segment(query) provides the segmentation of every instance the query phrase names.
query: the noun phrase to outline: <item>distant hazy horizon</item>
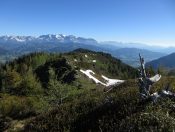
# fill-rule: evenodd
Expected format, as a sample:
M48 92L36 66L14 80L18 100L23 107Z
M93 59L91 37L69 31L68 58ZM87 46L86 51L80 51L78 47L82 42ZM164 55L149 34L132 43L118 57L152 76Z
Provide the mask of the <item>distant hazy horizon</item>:
M110 0L106 1L100 0L12 0L2 0L0 3L0 16L1 14L0 28L1 30L0 35L23 35L38 36L44 34L58 34L73 35L88 38L93 38L99 41L114 41L128 43L126 42L149 44L147 45L164 46L164 47L171 46L175 46L175 2L174 0L130 0Z
M109 44L115 45L115 43L119 43L123 44L123 46L126 44L131 44L130 46L132 47L132 44L138 44L145 46L155 47L164 48L168 48L173 47L174 49L175 45L161 45L157 44L159 45L153 44L140 42L134 41L130 42L132 41L125 41L111 40L102 40L104 41L98 40L95 38L90 37L86 36L77 36L73 34L65 34L57 33L55 34L47 34L33 35L28 35L30 34L26 35L22 35L16 34L18 35L13 34L9 35L5 34L6 35L0 35L0 37L4 36L8 36L8 37L12 36L16 37L14 36L19 36L24 37L22 36L28 37L26 36L38 37L44 35L61 35L59 34L66 36L70 36L72 35L76 37L81 37L87 39L92 39L96 40L99 44L107 44L111 45Z

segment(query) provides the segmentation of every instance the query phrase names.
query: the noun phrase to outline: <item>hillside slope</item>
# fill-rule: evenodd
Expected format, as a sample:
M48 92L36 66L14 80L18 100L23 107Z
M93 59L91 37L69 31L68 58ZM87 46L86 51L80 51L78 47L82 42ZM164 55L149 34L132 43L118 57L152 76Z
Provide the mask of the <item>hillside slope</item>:
M121 79L134 78L136 77L137 70L128 65L124 63L120 60L113 57L109 54L101 52L96 52L88 50L82 49L78 49L74 51L67 54L66 54L68 58L66 59L70 60L70 65L71 63L75 66L85 69L90 69L97 73L98 74L102 74L107 75L110 77L117 77Z
M119 60L113 57L109 54L81 49L78 49L72 52L61 54L35 53L23 56L10 62L5 64L0 67L0 129L3 131L81 131L132 131L155 131L162 130L171 131L175 129L174 105L174 101L170 99L161 100L156 104L149 102L142 102L140 98L138 85L136 80L137 74L137 70L125 64ZM123 79L126 81L119 85L113 85L111 90L107 92L105 91L108 87L104 85L95 83L92 79L84 75L80 70L91 70L96 74L91 74L105 84L106 82L101 75L105 76L112 79ZM172 86L172 91L175 91L175 78L171 77L165 77L152 87L151 92L157 91L168 83Z
M165 56L155 60L151 61L146 64L146 66L151 66L155 69L157 69L159 67L163 67L169 69L175 68L175 53L172 53L172 54Z
M74 131L72 132L81 131L85 132L92 131L117 131L121 132L126 131L133 131L131 132L140 131L171 131L175 129L174 114L173 100L160 100L157 104L153 104L148 102L143 102L139 100L138 88L137 83L133 80L128 80L127 82L119 86L114 89L110 93L106 93L98 92L91 91L76 98L67 103L67 105L63 105L58 108L51 111L46 114L43 114L30 121L30 123L25 126L25 131L38 131L40 130L45 131L49 130L50 131ZM162 85L166 82L170 82L175 81L175 78L163 78L160 83L156 84L152 90L154 91L160 89ZM172 85L175 86L174 82Z
M95 83L89 78L79 71L81 69L86 70L91 69L95 73L94 77L105 83L107 82L100 76L103 75L112 78L120 79L135 78L136 74L136 70L133 68L123 63L119 60L112 57L111 55L99 52L94 52L87 50L80 49L73 52L62 54L35 53L34 53L20 57L1 66L0 69L0 99L0 117L2 117L2 120L0 120L0 124L1 130L7 130L12 131L20 129L21 131L25 127L17 128L18 124L25 125L29 119L34 118L38 116L43 113L47 112L51 109L57 108L61 105L69 103L77 97L87 94L91 91L96 93L97 92L104 93L105 86Z

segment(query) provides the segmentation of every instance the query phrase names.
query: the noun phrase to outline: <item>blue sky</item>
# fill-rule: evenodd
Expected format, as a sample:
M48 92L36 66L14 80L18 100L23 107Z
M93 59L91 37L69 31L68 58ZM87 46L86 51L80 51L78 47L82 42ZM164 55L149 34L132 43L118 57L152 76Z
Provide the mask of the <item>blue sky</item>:
M56 34L60 33L63 34L68 35L72 34L77 36L94 38L100 41L114 41L131 42L135 42L146 43L152 45L175 45L175 0L0 0L0 35L31 35L52 34Z

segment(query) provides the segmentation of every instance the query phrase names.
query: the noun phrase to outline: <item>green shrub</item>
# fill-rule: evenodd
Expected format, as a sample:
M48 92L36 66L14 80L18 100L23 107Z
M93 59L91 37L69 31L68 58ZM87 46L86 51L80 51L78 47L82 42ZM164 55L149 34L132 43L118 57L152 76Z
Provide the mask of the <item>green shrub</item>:
M3 116L7 116L15 119L20 119L28 117L35 115L36 115L37 112L41 110L44 104L41 103L44 103L39 100L39 99L32 97L27 97L29 98L24 97L4 95L0 101L0 112Z

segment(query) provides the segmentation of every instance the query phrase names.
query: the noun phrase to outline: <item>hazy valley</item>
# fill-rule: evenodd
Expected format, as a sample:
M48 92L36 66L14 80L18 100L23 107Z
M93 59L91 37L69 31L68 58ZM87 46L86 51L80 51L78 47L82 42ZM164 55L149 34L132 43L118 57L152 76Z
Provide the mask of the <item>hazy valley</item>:
M36 52L62 53L69 52L79 48L89 49L89 50L105 52L105 53L109 53L113 56L120 59L127 64L131 65L132 66L137 67L139 63L138 64L137 58L138 60L138 54L140 53L145 56L145 59L147 62L152 60L157 59L168 54L168 53L164 52L168 49L164 49L164 51L162 51L161 47L157 48L156 47L157 51L152 51L147 49L155 49L155 47L150 48L150 47L143 44L137 44L131 43L129 44L125 43L98 42L94 39L90 39L79 37L78 37L71 35L65 36L67 35L58 34L60 35L42 35L38 37L26 36L1 36L0 39L0 46L1 62L4 62L12 59L15 57L29 53Z

